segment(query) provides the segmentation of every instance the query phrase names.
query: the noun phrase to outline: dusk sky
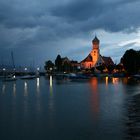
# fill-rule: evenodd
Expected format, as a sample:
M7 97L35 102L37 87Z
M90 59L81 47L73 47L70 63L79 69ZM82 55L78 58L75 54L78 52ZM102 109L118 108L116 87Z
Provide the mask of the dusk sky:
M92 49L91 42L95 35L96 34L100 41L100 49L101 55L106 56L111 56L114 61L118 63L121 57L127 49L132 48L136 50L140 50L140 0L60 0L16 0L0 0L0 63L4 63L11 64L11 59L10 54L13 50L16 65L29 65L32 63L39 66L44 64L45 61L49 59L53 61L59 53L62 57L66 56L71 59L80 61L85 58Z

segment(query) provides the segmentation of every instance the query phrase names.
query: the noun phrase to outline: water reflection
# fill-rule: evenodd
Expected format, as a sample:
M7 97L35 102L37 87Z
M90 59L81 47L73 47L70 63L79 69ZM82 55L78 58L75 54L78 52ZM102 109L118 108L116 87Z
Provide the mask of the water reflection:
M26 80L24 83L24 96L28 96L28 84Z
M52 76L50 74L50 87L49 85L50 93L50 98L49 102L50 100L49 107L52 111L53 107L53 89L52 80Z
M124 84L128 84L128 79L131 79L129 77L127 78L123 78L122 81Z
M108 85L108 77L105 77L105 81L107 87Z
M117 93L119 89L118 90L119 84L119 78L114 78L113 76L112 81L112 83L114 86L115 93Z
M23 102L24 108L24 118L25 118L29 115L28 110L28 97L27 99L28 95L28 82L26 81L24 81L24 98Z
M40 92L40 79L39 78L35 79L37 80L36 83L37 90L37 94L41 93Z
M13 95L15 98L16 94L16 83L13 83Z
M54 134L55 138L53 139L81 139L100 139L116 139L120 140L123 136L123 129L124 125L123 119L123 115L128 107L125 100L129 95L136 93L140 91L140 85L129 86L122 83L127 83L127 78L122 82L123 79L117 80L113 79L110 77L98 78L94 78L87 82L80 83L70 82L67 85L62 83L61 85L56 84L52 76L46 81L45 77L41 77L33 80L17 80L16 83L12 82L0 82L1 86L1 91L6 94L0 97L0 113L1 111L0 121L1 139L3 139L2 134L6 137L5 139L9 139L8 134L10 134L13 140L16 136L18 140L22 137L27 140L34 139L44 139L51 138ZM115 88L118 88L118 92L115 92ZM82 111L78 108L82 105ZM13 92L16 96L16 99L13 95ZM131 106L130 109L134 109ZM74 94L78 92L78 94Z
M92 107L94 118L94 119L98 119L99 111L99 100L98 87L98 79L96 78L92 78L90 81L91 88L92 90L92 94L91 101Z
M119 83L119 78L112 78L112 82L115 86L116 85Z
M2 94L5 94L6 86L6 84L4 82L2 85Z
M52 87L52 81L53 83L52 79L52 75L50 75L50 87Z
M41 110L41 106L40 95L40 79L39 76L36 80L36 87L37 97L36 100L37 98L36 102L37 110L39 112Z
M53 89L53 83L52 79L53 81L51 74L50 77L50 86L49 87L50 93L48 106L49 112L49 120L50 118L49 123L50 127L53 128L54 126L54 122L53 118L54 114L54 102Z

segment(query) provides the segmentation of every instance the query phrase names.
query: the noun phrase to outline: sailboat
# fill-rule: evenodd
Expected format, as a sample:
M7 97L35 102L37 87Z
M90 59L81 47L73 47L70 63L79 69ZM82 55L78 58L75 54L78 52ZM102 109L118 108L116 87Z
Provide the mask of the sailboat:
M17 79L15 75L15 65L14 61L13 52L11 52L12 63L14 72L9 75L5 76L7 75L4 76L3 81L16 81Z

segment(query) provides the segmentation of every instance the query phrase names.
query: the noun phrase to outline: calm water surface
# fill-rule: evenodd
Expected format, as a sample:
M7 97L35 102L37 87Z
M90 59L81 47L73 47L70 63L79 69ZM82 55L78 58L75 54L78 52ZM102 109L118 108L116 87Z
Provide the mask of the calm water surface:
M0 81L0 140L106 140L123 140L125 136L125 125L124 121L127 107L126 108L126 104L127 98L133 94L137 94L140 90L140 86L136 84L132 86L127 84L127 79L110 78L103 78L101 79L93 78L89 81L74 82L66 81L58 81L54 79L52 83L44 77L43 77L32 80L20 80L20 79L15 82L4 82Z

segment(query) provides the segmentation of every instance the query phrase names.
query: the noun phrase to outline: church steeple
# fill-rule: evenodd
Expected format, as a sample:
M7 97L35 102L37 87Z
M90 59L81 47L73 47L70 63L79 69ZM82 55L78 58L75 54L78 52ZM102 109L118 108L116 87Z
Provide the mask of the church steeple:
M93 49L99 49L99 45L100 41L95 34L95 37L92 41Z
M99 44L100 42L101 41L97 38L96 34L95 37L92 41L93 45L95 43Z

